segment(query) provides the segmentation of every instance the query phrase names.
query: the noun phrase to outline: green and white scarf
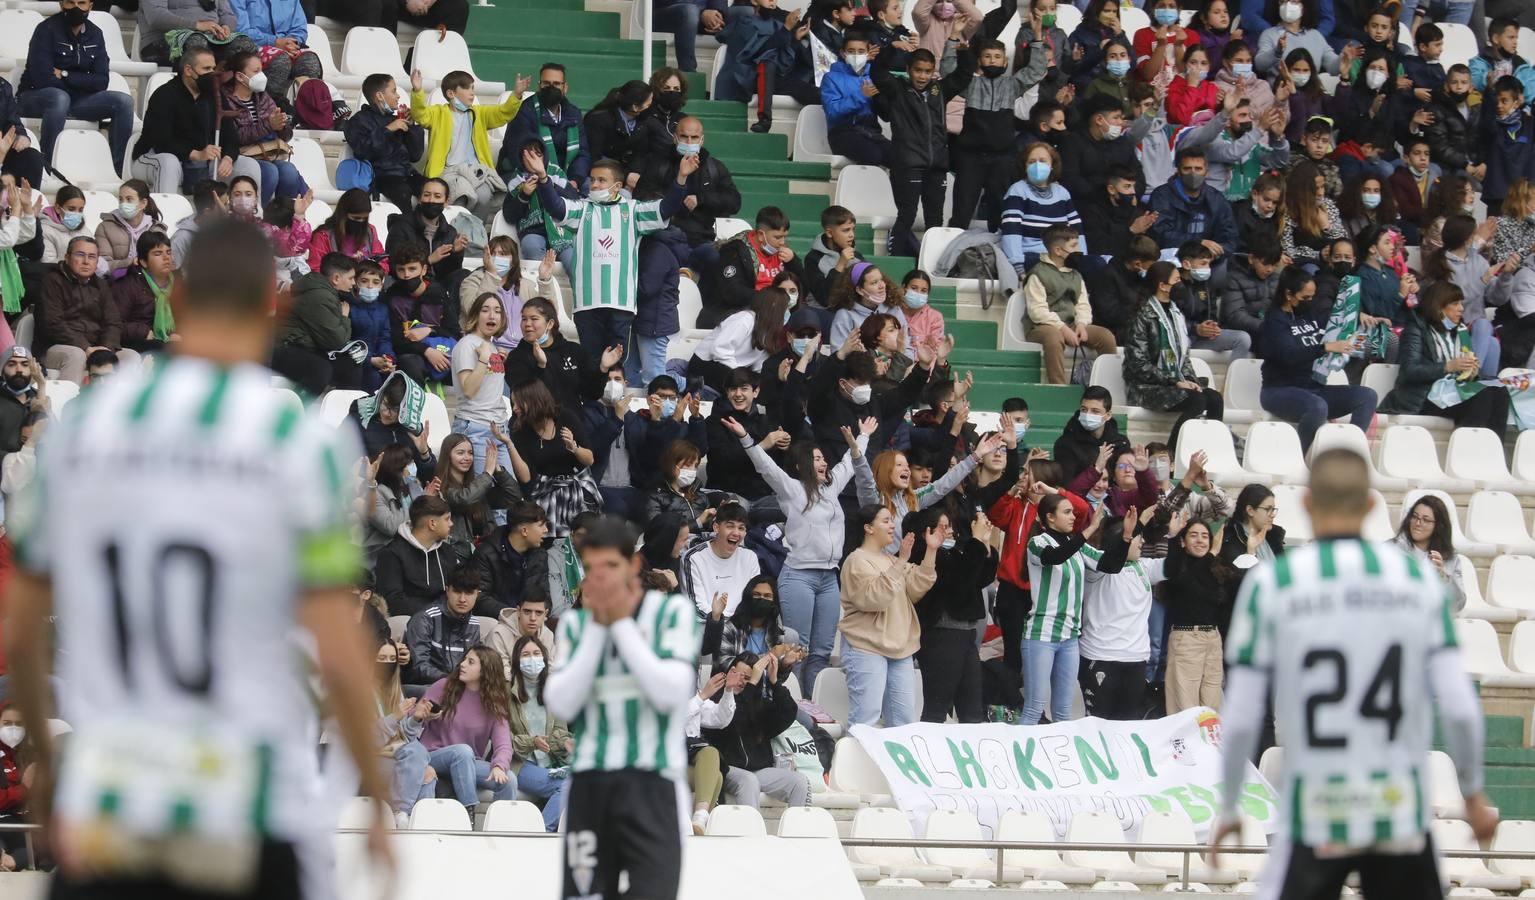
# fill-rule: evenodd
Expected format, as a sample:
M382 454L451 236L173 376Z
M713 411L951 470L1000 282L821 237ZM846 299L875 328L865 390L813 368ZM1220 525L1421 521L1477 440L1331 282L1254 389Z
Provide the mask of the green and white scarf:
M3 300L3 311L9 315L21 312L21 302L25 293L24 283L20 272L18 258L14 248L0 249L0 300Z
M165 342L174 331L175 327L174 317L171 308L169 298L171 287L161 289L147 271L140 270L142 275L150 289L155 301L155 308L151 330L154 340ZM172 276L172 287L174 283L174 276Z
M1189 337L1182 311L1173 303L1164 304L1154 296L1149 302L1155 313L1158 323L1156 366L1158 374L1173 382L1183 380L1183 369L1189 350Z
M396 371L387 378L375 394L357 401L358 414L362 426L366 428L377 413L383 393L394 379L399 378L406 387L399 409L399 420L412 434L420 434L425 424L424 413L426 393L422 387L400 371Z
M1429 391L1428 400L1440 408L1448 408L1458 405L1476 395L1484 388L1484 384L1477 380L1477 371L1473 370L1461 376L1448 373L1434 382ZM1434 357L1438 362L1446 362L1461 355L1472 353L1470 330L1460 324L1453 332L1446 332L1441 328L1431 325L1428 329Z
M1338 297L1331 312L1324 336L1324 342L1351 341L1360 331L1361 293L1359 276L1351 275L1341 280ZM1325 352L1313 363L1312 378L1318 383L1325 385L1333 372L1342 370L1352 358L1385 359L1391 333L1389 324L1383 321L1365 330L1367 338L1364 348L1341 353Z

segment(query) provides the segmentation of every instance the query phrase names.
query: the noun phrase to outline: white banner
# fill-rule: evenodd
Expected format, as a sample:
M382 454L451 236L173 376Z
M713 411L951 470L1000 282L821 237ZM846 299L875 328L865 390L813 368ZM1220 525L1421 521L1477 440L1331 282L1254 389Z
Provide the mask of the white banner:
M1051 819L1058 836L1064 837L1072 815L1081 810L1110 812L1132 838L1146 813L1180 810L1186 813L1203 841L1219 812L1221 771L1219 715L1201 706L1159 720L1117 721L1089 718L1058 724L1027 727L1002 724L944 725L926 723L883 729L855 725L850 732L875 761L889 782L896 803L909 816L918 835L934 809L968 810L976 816L989 840L1004 813L1015 809L1041 813ZM1278 795L1250 762L1238 808L1263 822L1270 834L1277 828Z

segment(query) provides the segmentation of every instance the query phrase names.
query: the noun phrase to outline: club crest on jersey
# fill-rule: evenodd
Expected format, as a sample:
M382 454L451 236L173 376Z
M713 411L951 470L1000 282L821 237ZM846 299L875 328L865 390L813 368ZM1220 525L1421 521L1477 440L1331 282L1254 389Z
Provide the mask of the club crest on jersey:
M735 265L727 265L722 272L724 278L729 279L736 277L738 270Z

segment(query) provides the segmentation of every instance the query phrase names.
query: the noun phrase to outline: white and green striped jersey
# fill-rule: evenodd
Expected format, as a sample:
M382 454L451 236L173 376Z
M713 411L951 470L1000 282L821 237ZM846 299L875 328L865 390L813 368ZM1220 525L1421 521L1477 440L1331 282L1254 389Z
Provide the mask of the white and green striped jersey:
M1274 691L1274 714L1285 748L1280 786L1293 840L1314 848L1352 849L1417 840L1428 829L1427 772L1434 710L1430 682L1430 656L1456 644L1449 585L1427 563L1391 544L1374 545L1358 539L1333 539L1298 548L1251 570L1240 589L1227 642L1229 663L1266 670Z
M584 639L606 640L589 699L569 724L575 743L572 771L611 771L631 769L654 771L680 781L686 774L685 707L672 714L657 711L646 699L635 676L628 669L611 639L605 635L589 638L590 613L578 608L560 617L554 668L559 671L576 653ZM700 637L696 629L697 617L690 599L680 594L648 591L632 619L658 659L684 660L689 666L696 666Z
M666 227L668 221L660 215L661 200L642 201L622 199L612 203L596 203L586 200L565 200L566 213L560 224L575 231L574 271L571 275L574 297L572 313L601 307L635 312L638 281L638 249L640 236Z
M272 391L270 370L254 365L229 368L196 359L169 359L146 371L126 373L81 395L40 446L37 476L13 506L11 524L20 565L50 579L59 632L57 663L63 716L75 729L59 786L58 811L67 818L111 818L117 826L143 835L190 829L206 834L259 833L293 841L315 829L318 794L310 720L315 715L296 629L297 603L305 589L348 586L361 569L361 553L348 534L349 470L362 456L351 430L332 428ZM122 748L140 741L129 766L110 764Z
M1064 563L1057 565L1045 565L1039 556L1042 552L1061 545L1049 533L1042 533L1030 539L1027 549L1027 564L1033 592L1033 607L1025 627L1025 639L1057 642L1079 637L1087 571L1096 571L1103 552L1086 543Z

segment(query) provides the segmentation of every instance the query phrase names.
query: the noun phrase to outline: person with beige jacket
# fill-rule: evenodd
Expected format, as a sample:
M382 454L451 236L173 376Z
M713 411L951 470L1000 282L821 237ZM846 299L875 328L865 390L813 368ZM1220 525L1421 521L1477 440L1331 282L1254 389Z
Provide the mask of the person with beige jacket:
M883 549L895 541L895 519L890 509L882 505L868 505L859 510L858 518L863 531L863 543L844 560L841 576L841 604L842 664L846 677L850 703L849 724L874 725L882 716L885 727L907 725L917 720L913 656L920 645L920 627L914 605L936 584L935 560L943 537L933 528L921 535L928 548L921 566L908 562L917 536L909 532L901 541L898 554L891 555Z

